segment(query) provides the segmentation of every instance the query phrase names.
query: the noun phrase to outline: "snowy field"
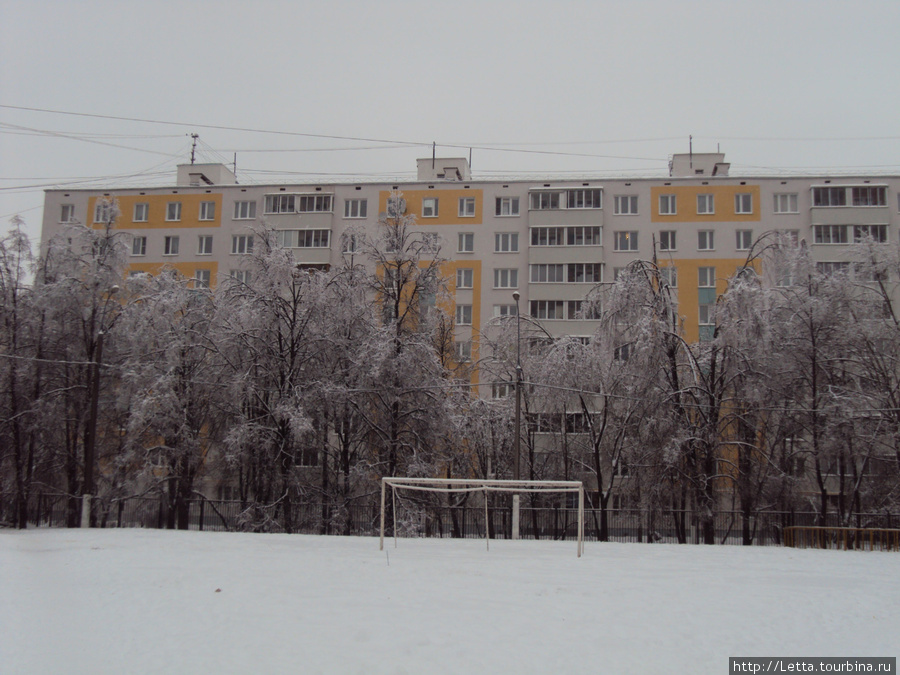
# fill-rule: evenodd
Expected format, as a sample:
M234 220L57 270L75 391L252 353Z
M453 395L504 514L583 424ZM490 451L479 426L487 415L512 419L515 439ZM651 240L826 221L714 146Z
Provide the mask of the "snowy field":
M411 673L728 673L728 656L897 656L900 651L900 560L899 554L757 548L587 543L585 557L577 559L575 542L496 541L487 552L483 540L403 540L379 553L377 539L135 530L61 530L0 531L0 672L5 674L206 673Z

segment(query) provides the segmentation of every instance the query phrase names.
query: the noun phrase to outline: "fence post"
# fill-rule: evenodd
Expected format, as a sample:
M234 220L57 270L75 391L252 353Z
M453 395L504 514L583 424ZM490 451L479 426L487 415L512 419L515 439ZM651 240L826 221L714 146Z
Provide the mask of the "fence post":
M199 531L203 531L204 523L204 513L205 499L201 499L200 502L199 525Z

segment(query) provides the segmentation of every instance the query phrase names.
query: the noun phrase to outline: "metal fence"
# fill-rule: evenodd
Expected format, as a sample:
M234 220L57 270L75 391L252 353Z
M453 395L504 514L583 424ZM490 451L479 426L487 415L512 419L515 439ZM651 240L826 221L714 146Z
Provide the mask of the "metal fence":
M510 505L490 505L486 520L484 506L455 507L398 505L397 528L400 537L429 537L484 538L486 526L492 539L510 538L512 518ZM690 512L671 510L616 509L606 512L608 541L644 543L700 543L698 522ZM714 524L715 544L783 545L785 528L822 526L816 512L758 512L746 518L741 512L724 511L716 514ZM376 504L337 505L302 503L293 505L290 520L292 533L373 536L378 534L381 512ZM189 502L188 529L211 531L284 531L284 513L275 507L245 505L240 502L199 499ZM134 527L162 529L172 522L167 501L156 497L131 497L120 499L98 499L94 501L93 525L100 528ZM548 507L544 508L522 508L520 516L520 536L525 539L576 539L577 509ZM72 507L68 496L55 494L38 494L28 504L29 527L66 527L71 521ZM861 528L900 528L900 516L893 514L857 514L849 525ZM601 540L601 511L585 509L585 539ZM0 504L0 524L12 525L11 504ZM824 525L833 528L844 525L836 513L828 513Z

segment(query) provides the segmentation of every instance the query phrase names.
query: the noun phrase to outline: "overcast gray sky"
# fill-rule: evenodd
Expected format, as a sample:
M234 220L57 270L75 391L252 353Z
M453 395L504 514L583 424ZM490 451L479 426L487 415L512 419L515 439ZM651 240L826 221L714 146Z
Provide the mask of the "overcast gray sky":
M724 150L734 173L852 171L900 173L900 4L899 0L706 2L455 1L451 2L196 1L0 0L0 214L3 232L12 214L21 213L32 236L39 234L44 187L172 184L176 164L189 161L191 133L200 134L199 161L237 160L238 178L245 183L387 175L414 175L416 157L430 156L433 141L442 156L472 156L475 176L621 172L657 175L665 171L669 154L687 151L691 133L695 152Z

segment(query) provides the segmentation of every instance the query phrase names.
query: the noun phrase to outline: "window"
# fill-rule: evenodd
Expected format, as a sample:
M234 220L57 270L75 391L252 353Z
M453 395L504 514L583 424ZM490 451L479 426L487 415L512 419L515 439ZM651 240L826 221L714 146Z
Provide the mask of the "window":
M774 194L774 212L778 214L785 213L798 213L798 197L797 193Z
M166 236L164 239L164 255L174 256L179 253L179 236Z
M567 207L570 209L598 209L602 208L602 190L598 188L592 188L590 189L571 189L567 191Z
M736 246L737 250L750 250L752 243L752 230L736 230Z
M195 288L209 288L211 283L211 270L207 269L199 269L195 271Z
M783 267L776 274L775 282L777 287L790 287L795 285L796 281L792 270Z
M234 269L230 271L230 278L237 283L246 284L250 283L250 274L249 270L234 270Z
M866 263L854 263L851 267L851 271L856 279L865 283L873 283L881 281L886 281L888 277L884 270L879 270Z
M388 218L395 219L406 213L406 206L407 208L406 200L397 196L387 197L386 204L386 215Z
M303 213L328 212L332 212L332 195L328 194L318 194L316 195L300 195L298 202L298 212Z
M330 245L330 230L324 229L313 229L309 230L277 230L278 244L286 248L328 248Z
M468 197L466 198L459 198L458 213L459 217L475 217L475 198Z
M469 268L461 268L457 269L456 284L457 289L469 289L473 288L474 270Z
M697 214L715 214L714 201L714 195L710 194L697 194Z
M582 310L583 300L569 300L567 303L567 316L569 320L576 320L589 317L582 317Z
M424 198L422 204L422 217L438 217L438 198Z
M234 211L233 218L236 220L245 220L254 219L256 216L256 207L257 205L255 201L237 201L234 205Z
M456 305L456 325L472 325L472 305Z
M253 248L253 239L252 235L236 235L232 237L232 254L248 254L252 252Z
M699 307L699 325L714 325L714 310L715 306L710 304L701 304Z
M615 348L614 351L614 361L616 362L623 363L628 361L632 353L633 349L633 344L626 344Z
M659 238L659 247L661 251L672 251L676 250L676 231L661 231Z
M567 281L570 283L600 283L602 274L602 263L569 263L567 266Z
M561 300L532 300L530 303L530 313L533 318L545 320L561 320L565 319L565 302Z
M146 255L146 248L147 240L146 236L135 236L132 240L132 245L131 256L142 256Z
M675 266L663 266L659 268L660 281L672 288L677 288L677 270Z
M96 203L95 207L94 222L99 223L105 223L111 220L113 212L113 203L106 199L99 199Z
M698 232L698 250L714 250L714 231L710 230L702 230Z
M166 210L166 221L181 221L181 214L182 206L181 202L168 202Z
M844 244L848 243L848 233L849 227L846 225L816 225L814 228L814 242L817 244Z
M458 252L474 252L474 233L459 233L458 238Z
M565 239L565 227L536 227L531 229L531 246L560 246L564 245Z
M494 288L518 288L518 269L512 268L510 269L494 269Z
M367 199L349 199L345 201L344 218L367 218Z
M137 203L134 205L133 216L133 222L148 222L149 207L149 203Z
M73 204L62 204L61 207L60 223L70 223L75 221L75 210Z
M561 283L565 281L565 277L564 273L565 265L561 264L533 264L529 266L530 270L530 281L533 283Z
M560 192L539 191L530 193L530 210L555 210L560 208Z
M495 252L502 253L519 251L518 233L495 233Z
M601 226L573 226L566 228L567 234L566 244L570 246L578 246L601 245Z
M362 235L358 233L344 232L342 235L342 253L355 253L359 251L362 240Z
M491 395L493 399L509 398L511 392L514 391L514 384L504 382L492 383L492 391Z
M472 345L471 341L457 341L455 344L455 353L456 361L460 363L469 362L471 359Z
M859 242L869 238L878 243L887 243L887 225L882 224L880 225L856 225L853 227L854 231L854 242Z
M440 250L441 244L440 234L434 232L423 232L421 234L423 246L423 252L436 253Z
M659 196L659 211L660 215L675 215L677 212L677 206L676 195L672 194L663 194Z
M852 202L853 206L887 206L886 187L854 187L852 190Z
M715 288L716 284L716 276L715 267L700 267L698 270L698 286L701 288Z
M638 231L621 231L614 233L614 251L638 251Z
M799 244L799 230L777 230L777 238L776 242L777 246L782 248L787 247L796 248Z
M813 189L813 207L825 207L846 206L846 188L842 187L817 187Z
M746 193L739 193L735 195L735 214L753 214L752 194Z
M198 242L198 255L208 255L212 254L213 237L210 235L200 235Z
M817 262L816 265L819 273L825 276L832 276L842 274L847 274L849 271L849 262Z
M638 195L617 195L615 198L615 215L638 215Z
M202 201L200 204L199 221L213 221L215 218L215 202L211 201Z
M290 194L282 194L278 195L265 195L265 214L273 214L296 213L296 195Z
M497 197L495 215L500 217L515 216L519 216L519 197Z
M330 230L324 229L308 230L297 231L297 247L306 248L328 248L330 245Z
M493 316L517 316L516 305L514 304L503 304L501 305L493 305Z

